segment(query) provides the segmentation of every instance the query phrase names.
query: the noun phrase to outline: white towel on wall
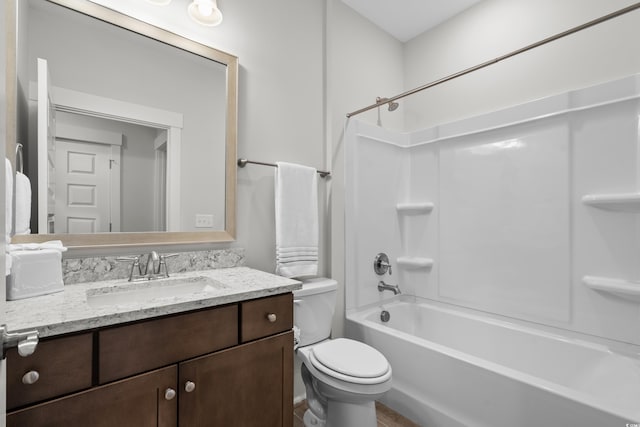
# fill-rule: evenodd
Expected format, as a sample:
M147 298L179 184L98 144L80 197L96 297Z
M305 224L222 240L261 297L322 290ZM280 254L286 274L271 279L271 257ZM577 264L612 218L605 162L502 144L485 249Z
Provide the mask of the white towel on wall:
M319 232L317 182L317 172L315 168L282 162L278 162L275 177L275 211L276 233L276 274L288 277L301 277L317 275L318 265L318 238Z
M16 181L15 196L16 207L15 212L15 234L30 234L31 204L31 184L29 178L21 172L17 172L15 177Z
M6 179L5 180L5 222L6 242L9 243L12 230L13 217L12 219L13 205L13 172L10 160L5 158Z

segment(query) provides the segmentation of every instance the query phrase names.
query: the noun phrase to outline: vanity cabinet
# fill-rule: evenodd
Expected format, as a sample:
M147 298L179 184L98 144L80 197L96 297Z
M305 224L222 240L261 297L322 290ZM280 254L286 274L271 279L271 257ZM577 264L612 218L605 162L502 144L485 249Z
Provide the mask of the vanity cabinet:
M97 330L77 335L54 338L43 342L32 356L22 358L16 354L8 354L7 426L137 426L288 426L293 424L293 306L292 293L274 296ZM31 384L23 384L24 376L35 369L40 369L38 379Z

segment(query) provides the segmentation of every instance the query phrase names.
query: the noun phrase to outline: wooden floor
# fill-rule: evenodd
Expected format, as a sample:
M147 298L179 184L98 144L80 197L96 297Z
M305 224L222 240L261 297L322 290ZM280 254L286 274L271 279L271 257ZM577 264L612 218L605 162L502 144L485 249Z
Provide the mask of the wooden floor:
M384 405L376 401L376 408L378 427L420 427L419 425L411 421ZM293 427L304 427L303 420L304 413L307 408L306 401L304 401L294 407L294 420ZM351 427L357 427L355 426L348 426Z

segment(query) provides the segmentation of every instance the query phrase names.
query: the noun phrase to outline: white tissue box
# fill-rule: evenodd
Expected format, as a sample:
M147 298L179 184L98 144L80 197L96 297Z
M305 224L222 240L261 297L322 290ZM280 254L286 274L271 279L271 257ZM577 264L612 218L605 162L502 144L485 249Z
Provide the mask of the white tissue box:
M58 292L63 290L61 254L60 250L48 249L41 250L19 250L10 252L12 260L11 272L7 279L7 300L14 300L32 297Z

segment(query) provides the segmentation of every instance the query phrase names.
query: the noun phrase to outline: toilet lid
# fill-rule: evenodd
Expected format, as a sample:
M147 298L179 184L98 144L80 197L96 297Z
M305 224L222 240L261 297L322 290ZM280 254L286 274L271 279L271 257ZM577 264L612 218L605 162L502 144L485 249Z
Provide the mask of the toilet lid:
M314 346L312 350L313 357L311 359L313 365L320 370L331 375L327 370L328 369L348 377L366 379L379 379L383 381L389 372L390 368L387 360L379 351L363 343L351 339L337 338L339 339L329 340Z

